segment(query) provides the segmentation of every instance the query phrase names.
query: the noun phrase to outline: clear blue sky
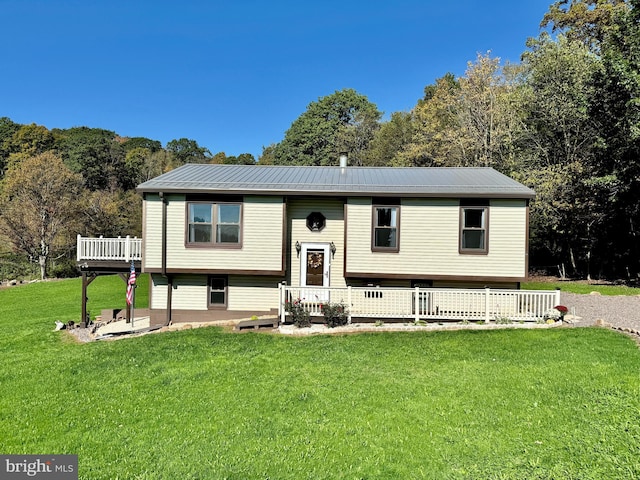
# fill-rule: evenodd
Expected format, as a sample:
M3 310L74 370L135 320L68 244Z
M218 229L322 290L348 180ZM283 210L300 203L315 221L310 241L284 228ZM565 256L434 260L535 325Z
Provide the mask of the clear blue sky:
M552 0L441 1L415 0L308 0L285 1L273 0L183 1L145 0L0 0L0 114L20 123L36 123L51 129L87 126L112 130L123 136L142 136L165 142L182 137L193 139L213 153L224 151L228 156L248 152L258 158L263 146L281 141L287 129L312 101L346 87L367 96L388 117L393 111L409 111L422 95L424 87L449 71L460 76L478 53L490 51L503 60L518 62L528 37L539 35L538 25Z

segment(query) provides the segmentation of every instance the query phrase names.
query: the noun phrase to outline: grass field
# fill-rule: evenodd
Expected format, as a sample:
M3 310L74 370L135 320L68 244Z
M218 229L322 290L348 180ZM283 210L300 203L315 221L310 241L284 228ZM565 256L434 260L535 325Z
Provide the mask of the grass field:
M640 288L623 285L617 285L597 284L589 283L585 281L532 281L522 283L521 288L527 290L544 290L559 289L563 291L580 294L588 294L595 291L603 295L640 295Z
M29 285L0 291L0 454L79 454L80 479L274 479L365 478L624 479L640 477L640 350L630 338L608 330L591 328L473 332L391 333L286 338L270 334L230 334L216 328L203 328L114 341L77 344L64 332L53 332L54 321L80 318L80 281L73 280ZM88 287L91 311L123 304L124 282L116 277L100 277ZM139 305L146 301L139 287Z

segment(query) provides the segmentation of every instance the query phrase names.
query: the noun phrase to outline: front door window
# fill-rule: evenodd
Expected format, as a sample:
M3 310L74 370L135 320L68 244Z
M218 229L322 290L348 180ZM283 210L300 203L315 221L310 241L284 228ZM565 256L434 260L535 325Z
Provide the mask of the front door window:
M303 243L301 247L300 264L300 287L308 287L301 290L301 296L305 301L318 302L327 302L329 298L329 290L321 287L330 287L330 245L322 243Z
M323 286L324 282L324 250L310 249L307 252L306 284L308 286Z

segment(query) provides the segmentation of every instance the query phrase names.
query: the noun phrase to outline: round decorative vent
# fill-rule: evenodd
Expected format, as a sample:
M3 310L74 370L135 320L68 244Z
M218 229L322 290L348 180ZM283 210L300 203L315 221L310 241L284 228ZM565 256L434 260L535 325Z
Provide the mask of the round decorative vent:
M318 212L312 212L307 216L306 221L307 228L311 231L321 231L325 227L326 223L326 219L322 213Z

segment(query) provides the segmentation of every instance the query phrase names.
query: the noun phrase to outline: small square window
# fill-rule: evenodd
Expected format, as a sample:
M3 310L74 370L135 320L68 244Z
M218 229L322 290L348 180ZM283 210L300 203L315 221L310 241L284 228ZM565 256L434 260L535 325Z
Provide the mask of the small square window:
M208 301L208 306L214 308L226 307L227 303L227 276L213 276L209 278L208 292L209 290Z

